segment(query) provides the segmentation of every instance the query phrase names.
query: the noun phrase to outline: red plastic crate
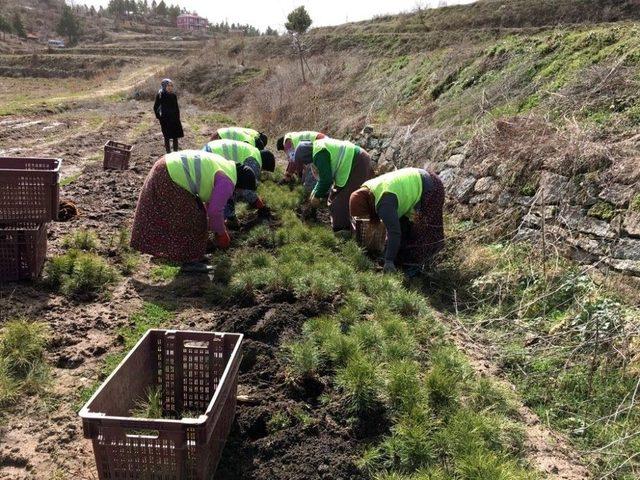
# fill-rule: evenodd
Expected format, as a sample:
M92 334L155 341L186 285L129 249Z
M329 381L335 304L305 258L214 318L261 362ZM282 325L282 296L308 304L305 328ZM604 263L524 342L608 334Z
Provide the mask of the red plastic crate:
M0 157L0 224L31 223L45 223L57 219L59 198L59 173L62 160L53 158L34 158Z
M149 330L80 411L85 437L92 439L98 473L100 480L129 479L203 480L210 478L216 469L235 414L238 372L241 359L242 334L164 330ZM129 413L148 388L157 385L161 390L163 419L132 418ZM203 412L196 418L182 418L183 412Z
M131 153L133 146L111 140L104 145L104 154L103 167L104 169L125 170L129 168L129 164Z
M46 224L17 224L0 226L0 283L29 279L35 279L39 277L45 261L47 248L47 231Z

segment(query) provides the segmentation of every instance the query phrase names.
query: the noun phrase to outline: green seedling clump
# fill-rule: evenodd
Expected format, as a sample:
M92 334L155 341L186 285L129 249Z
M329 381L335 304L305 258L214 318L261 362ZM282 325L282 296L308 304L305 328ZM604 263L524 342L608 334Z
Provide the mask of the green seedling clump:
M13 403L24 393L28 394L43 393L50 381L49 368L44 357L48 337L50 333L46 324L38 322L32 322L25 319L16 319L7 322L0 331L0 405L8 405Z
M103 292L105 288L116 283L118 275L115 269L99 256L93 253L80 251L74 249L62 255L52 258L45 268L45 280L50 286L66 295L97 295Z

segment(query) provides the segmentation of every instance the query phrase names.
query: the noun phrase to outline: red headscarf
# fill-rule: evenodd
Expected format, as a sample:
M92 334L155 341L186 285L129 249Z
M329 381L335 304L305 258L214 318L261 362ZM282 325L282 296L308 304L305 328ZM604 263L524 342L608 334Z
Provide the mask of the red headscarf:
M350 215L353 217L368 218L374 222L380 221L379 220L375 207L375 198L372 192L367 187L362 187L351 194L349 202Z

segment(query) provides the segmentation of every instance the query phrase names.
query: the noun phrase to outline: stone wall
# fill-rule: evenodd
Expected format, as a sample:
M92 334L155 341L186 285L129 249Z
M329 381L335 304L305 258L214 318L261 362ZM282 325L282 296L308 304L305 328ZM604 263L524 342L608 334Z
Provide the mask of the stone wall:
M383 133L375 131L374 127L368 126L354 140L370 152L379 173L408 166L422 167L438 173L446 187L448 209L462 219L487 219L512 210L515 224L514 238L539 240L544 227L546 241L580 262L609 267L629 275L640 276L640 184L631 177L631 183L622 183L625 179L609 175L604 171L575 175L565 175L545 169L536 170L517 185L510 184L509 162L498 164L489 169L481 167L482 159L472 158L466 145L446 143L434 132L411 132L410 126Z

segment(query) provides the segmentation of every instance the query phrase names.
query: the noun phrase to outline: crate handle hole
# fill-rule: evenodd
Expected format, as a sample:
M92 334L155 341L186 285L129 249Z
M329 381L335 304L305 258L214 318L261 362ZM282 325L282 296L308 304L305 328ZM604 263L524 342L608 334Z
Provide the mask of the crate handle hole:
M138 439L153 439L155 440L159 438L160 434L159 430L148 430L134 429L132 430L126 430L125 434L127 438Z

